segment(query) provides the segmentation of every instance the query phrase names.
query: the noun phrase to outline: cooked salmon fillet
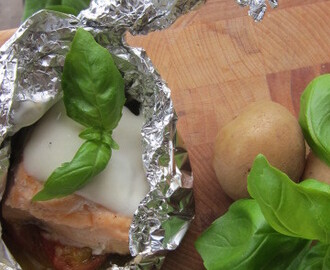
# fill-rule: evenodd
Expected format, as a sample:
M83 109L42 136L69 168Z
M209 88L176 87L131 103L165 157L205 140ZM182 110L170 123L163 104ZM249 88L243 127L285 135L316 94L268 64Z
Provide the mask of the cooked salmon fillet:
M41 202L32 202L31 200L34 195L42 189L43 185L38 181L26 173L22 162L16 166L16 170L9 184L6 198L3 207L3 216L8 222L24 224L29 223L37 224L44 231L43 236L49 239L57 241L65 245L80 247L88 247L92 249L94 254L116 253L121 254L128 254L128 235L131 218L114 213L103 207L77 195L71 195L64 198Z

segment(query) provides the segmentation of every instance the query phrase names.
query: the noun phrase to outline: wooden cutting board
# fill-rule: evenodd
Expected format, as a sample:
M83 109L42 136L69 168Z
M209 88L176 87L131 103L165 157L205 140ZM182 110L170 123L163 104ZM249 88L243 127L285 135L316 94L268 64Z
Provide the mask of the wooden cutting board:
M173 102L179 118L178 129L186 143L190 157L195 178L194 189L196 204L196 217L180 247L167 256L163 269L172 270L192 270L203 269L202 261L194 248L194 242L200 233L204 230L218 217L225 213L231 201L224 193L217 182L211 163L213 152L213 144L218 130L232 119L248 104L256 100L271 99L284 105L297 117L299 109L299 97L310 80L321 73L330 73L330 0L279 0L280 7L274 10L269 9L263 21L256 24L247 14L247 9L238 7L233 0L210 0L198 9L182 17L169 29L152 33L146 36L126 36L130 45L144 48L162 76L167 82L172 91ZM7 39L14 32L2 31L0 35L0 43Z

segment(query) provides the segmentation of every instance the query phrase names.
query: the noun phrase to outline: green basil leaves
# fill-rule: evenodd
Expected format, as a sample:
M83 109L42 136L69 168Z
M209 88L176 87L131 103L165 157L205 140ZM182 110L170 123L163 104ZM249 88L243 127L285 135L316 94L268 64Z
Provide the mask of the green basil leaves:
M299 122L302 128L306 140L313 151L321 159L330 166L330 74L325 74L314 79L307 87L304 91L301 97L300 107Z
M315 180L309 180L305 185L304 182L298 184L294 183L288 176L279 170L269 165L266 159L263 155L258 155L254 162L252 169L248 177L248 190L250 194L258 203L264 216L269 224L278 232L285 235L307 239L316 240L326 243L330 243L330 217L329 213L330 201L330 186Z
M271 166L263 155L258 155L248 176L248 191L253 199L237 201L229 208L228 212L213 223L210 228L205 231L196 242L196 248L201 255L208 270L257 269L285 269L289 270L322 269L330 269L330 185L312 179L308 179L298 184L293 182L286 174ZM325 74L314 79L307 87L301 96L299 122L306 140L314 153L321 159L330 166L330 74ZM317 243L310 244L316 239Z
M66 57L62 79L62 86L64 94L64 101L68 116L84 126L92 128L96 130L104 130L108 132L112 131L117 125L120 119L125 99L124 91L118 91L118 89L124 89L124 82L109 52L104 48L96 43L92 35L82 29L78 29L70 50Z
M290 265L292 260L311 242L303 239L289 237L276 232L266 221L257 202L250 199L245 199L234 202L230 207L227 213L213 223L198 239L195 244L197 250L203 258L205 267L209 270L239 270L237 269L248 270L263 269L267 270L274 269L285 269Z
M86 141L78 150L71 162L64 163L62 166L56 169L47 180L42 191L41 191L34 196L33 201L42 201L56 198L60 198L71 194L85 185L91 180L91 178L101 172L106 166L111 156L111 148L106 144L100 141Z
M197 240L195 244L197 250L203 258L205 267L209 270L243 270L256 269L273 270L330 269L330 217L329 213L330 201L330 185L311 179L306 180L298 184L294 183L286 174L271 166L263 155L258 155L254 162L248 178L248 190L253 199L245 199L234 202L229 209L227 213L215 221ZM315 245L311 244L314 239L320 241Z
M24 12L23 17L23 21L25 20L33 14L38 11L42 9L46 9L53 10L65 13L76 15L82 10L88 8L90 3L90 0L25 0Z
M63 164L53 172L44 185L44 189L37 193L33 199L34 201L45 200L66 196L81 188L89 182L91 178L101 172L106 166L111 157L112 149L118 149L118 145L112 138L112 131L117 125L122 115L122 109L125 102L124 83L123 79L114 62L109 52L95 41L92 35L82 29L78 29L66 58L62 78L63 97L68 116L87 128L78 136L87 141L80 148L71 161Z

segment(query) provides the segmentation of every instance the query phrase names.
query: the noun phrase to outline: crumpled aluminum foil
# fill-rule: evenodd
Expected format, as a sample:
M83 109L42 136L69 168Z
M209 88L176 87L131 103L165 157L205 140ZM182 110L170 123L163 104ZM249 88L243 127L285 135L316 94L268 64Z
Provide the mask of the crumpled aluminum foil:
M41 11L30 17L0 49L0 194L2 199L5 186L10 154L10 138L22 128L34 124L52 106L62 97L60 79L65 57L77 28L84 28L93 34L96 40L113 54L116 64L124 76L126 91L135 99L142 103L142 112L146 120L142 131L143 145L143 160L146 170L146 175L150 185L150 191L140 204L134 215L129 234L129 244L132 260L121 266L109 264L109 269L159 269L163 263L167 250L173 250L178 246L194 216L194 203L192 189L192 176L186 151L176 145L176 116L170 96L170 91L153 66L143 49L131 48L125 43L124 34L127 30L134 34L138 34L168 27L180 16L204 1L200 0L150 0L146 1L130 0L93 0L89 9L81 12L78 17L50 11ZM2 239L0 245L0 269L21 269L8 251Z
M256 21L261 21L263 18L267 9L266 0L236 0L237 3L242 6L245 7L245 6L249 6L250 8L248 12L249 16L250 16ZM278 5L278 1L276 0L268 0L269 4L271 7L272 8L276 8Z

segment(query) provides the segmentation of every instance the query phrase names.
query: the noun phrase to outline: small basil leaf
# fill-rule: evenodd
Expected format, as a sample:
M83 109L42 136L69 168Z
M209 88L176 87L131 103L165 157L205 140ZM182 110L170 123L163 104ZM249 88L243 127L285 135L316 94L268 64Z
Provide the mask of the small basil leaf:
M33 201L48 200L55 198L60 198L71 194L81 188L89 182L91 178L103 170L106 166L111 156L111 149L108 145L101 142L90 141L86 141L78 150L71 162L64 163L51 174L44 185L43 189L33 197Z
M211 270L236 270L240 269L244 270L267 269L283 269L291 263L292 258L308 245L309 241L302 239L289 237L278 233L268 225L256 201L250 199L235 201L230 207L227 213L215 221L196 241L195 246L197 250L203 258L206 269ZM282 268L275 266L279 260Z
M98 130L111 131L117 126L122 114L122 109L125 102L124 85L124 81L113 60L109 52L95 41L92 35L82 29L78 29L73 41L69 52L66 57L62 79L62 86L64 93L64 101L67 111L68 116L86 127L91 127Z
M24 21L33 14L38 11L44 8L45 8L46 4L44 1L26 0L25 3L24 9L23 16L22 20Z
M71 14L77 16L79 12L75 9L69 6L61 5L55 5L53 6L47 6L46 8L47 10L51 10L60 12L68 14Z
M82 10L83 10L89 7L90 1L91 0L62 0L62 5L65 5L73 8L78 11L78 13Z
M307 250L293 262L293 264L285 270L326 270L330 269L330 245L326 244L318 243L316 245Z
M330 243L330 217L329 213L330 197L329 189L324 187L324 183L315 184L315 180L309 181L305 184L296 184L285 174L279 170L271 166L263 155L258 155L255 160L252 168L248 177L248 190L250 194L258 203L264 216L269 224L278 232L289 236L305 238L305 239L318 240L326 243Z
M61 5L61 0L25 0L23 16L22 20L25 21L25 20L36 12L45 8L48 6L59 5Z
M317 191L322 191L329 194L330 196L330 185L320 181L313 179L307 179L299 183L299 185L308 189L313 189Z
M23 17L23 21L27 19L29 17L36 12L42 9L46 9L53 10L69 14L78 15L79 12L84 9L88 8L90 3L90 0L25 0L24 12Z
M300 107L299 122L302 128L306 140L313 151L316 155L330 166L330 74L325 74L314 79L307 87L304 91L301 97Z

